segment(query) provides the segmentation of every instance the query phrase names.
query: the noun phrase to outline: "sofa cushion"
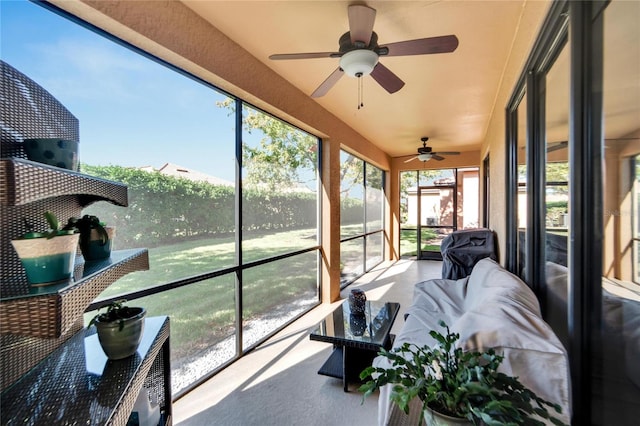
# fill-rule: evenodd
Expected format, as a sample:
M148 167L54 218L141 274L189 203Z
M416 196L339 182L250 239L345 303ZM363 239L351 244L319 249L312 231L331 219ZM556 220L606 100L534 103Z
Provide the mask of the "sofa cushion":
M539 303L535 295L529 287L515 275L504 269L495 261L489 258L486 258L479 261L475 266L468 280L466 295L464 301L464 310L471 310L490 301L499 299L501 297L507 297L511 303L516 303L524 309L526 309L541 316Z
M436 279L425 281L418 283L414 286L413 303L411 307L407 310L407 316L418 311L425 311L432 316L436 311L442 316L444 321L448 323L451 318L457 318L464 312L463 308L467 290L468 277L458 280Z
M523 384L544 399L560 404L563 410L562 420L569 424L570 402L570 394L568 357L564 347L548 324L535 312L523 307L519 299L510 300L507 295L500 295L498 299L488 301L466 312L451 326L451 330L460 334L460 346L467 350L485 351L492 347L505 358L499 369L506 374L518 377Z

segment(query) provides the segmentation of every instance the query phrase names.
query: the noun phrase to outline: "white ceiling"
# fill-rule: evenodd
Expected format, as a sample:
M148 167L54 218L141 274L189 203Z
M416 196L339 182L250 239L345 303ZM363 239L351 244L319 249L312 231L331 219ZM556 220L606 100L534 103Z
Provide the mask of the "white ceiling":
M454 34L459 38L459 46L454 53L399 57L381 57L380 61L406 83L402 90L390 95L369 76L364 79L364 108L357 109L358 87L356 79L345 76L323 97L315 99L318 103L393 157L414 154L421 144L420 137L428 136L435 151L470 151L479 149L486 132L490 116L496 106L495 100L524 1L367 1L367 5L377 10L374 31L379 35L378 45L413 39ZM185 4L261 61L309 96L337 67L339 60L331 58L275 61L268 59L269 55L279 53L320 52L338 51L338 38L349 29L347 11L350 1L202 1L184 0Z
M272 61L268 58L271 54L338 51L338 38L349 29L347 10L350 4L360 3L376 9L375 31L380 45L413 39L455 34L460 44L454 53L398 57L381 57L380 61L407 84L399 91L390 95L369 76L364 79L364 108L358 109L358 86L357 79L343 76L327 95L315 99L320 105L393 157L415 154L422 136L428 136L434 151L475 151L481 148L492 114L504 114L505 105L496 105L496 97L518 28L527 0L492 1L476 0L406 1L302 1L298 0L260 1L220 1L182 0L186 5L308 96L337 68L339 59L331 58ZM640 57L638 19L639 2L614 1L606 11L605 82L606 89L607 137L619 137L637 129L640 116ZM568 136L568 57L566 51L555 72L566 77L552 92L557 102L550 102L550 123L558 122L557 128L549 128L549 140L566 140Z

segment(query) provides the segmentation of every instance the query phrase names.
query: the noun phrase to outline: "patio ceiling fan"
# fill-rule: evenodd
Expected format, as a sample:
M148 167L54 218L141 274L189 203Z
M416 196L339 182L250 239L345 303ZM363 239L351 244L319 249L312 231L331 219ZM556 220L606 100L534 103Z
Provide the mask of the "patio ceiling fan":
M339 52L333 52L275 54L268 57L272 60L309 59L318 58L340 58L339 66L329 76L311 95L312 98L324 96L334 86L344 73L350 76L358 78L369 75L389 93L394 93L401 89L405 83L390 70L379 62L380 56L400 56L445 53L453 52L458 47L458 38L454 35L449 35L396 42L380 46L378 44L378 36L373 30L376 13L375 9L362 5L350 5L348 9L349 31L343 34L339 39Z
M423 142L423 146L417 149L419 154L405 161L407 163L416 159L425 162L433 159L437 161L441 161L445 159L441 155L459 155L459 152L434 152L431 147L427 147L428 137L422 137L421 140Z

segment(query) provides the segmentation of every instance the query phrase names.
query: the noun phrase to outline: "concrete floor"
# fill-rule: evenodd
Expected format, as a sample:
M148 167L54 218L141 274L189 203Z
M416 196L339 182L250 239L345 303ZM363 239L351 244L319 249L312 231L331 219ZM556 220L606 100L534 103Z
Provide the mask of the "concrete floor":
M343 381L316 374L319 368L331 353L332 349L330 344L309 340L309 333L319 322L343 301L321 305L290 325L275 336L174 403L174 424L184 426L207 425L325 425L329 426L348 425L377 425L377 397L373 396L364 401L355 384L350 385L349 393L343 392ZM441 262L403 259L397 262L382 264L342 291L343 300L352 288L364 289L368 299L399 302L401 307L391 332L396 334L402 325L404 313L411 303L414 283L441 276Z

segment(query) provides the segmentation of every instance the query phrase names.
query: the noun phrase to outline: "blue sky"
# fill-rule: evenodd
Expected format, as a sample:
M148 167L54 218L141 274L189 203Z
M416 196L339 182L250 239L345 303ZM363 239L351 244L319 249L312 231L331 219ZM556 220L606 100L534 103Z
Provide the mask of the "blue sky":
M0 0L0 55L2 59L37 82L54 96L78 118L80 123L80 161L94 165L152 166L158 168L168 161L228 180L234 180L234 123L227 111L216 106L216 102L225 99L222 94L146 58L42 7L24 0Z

